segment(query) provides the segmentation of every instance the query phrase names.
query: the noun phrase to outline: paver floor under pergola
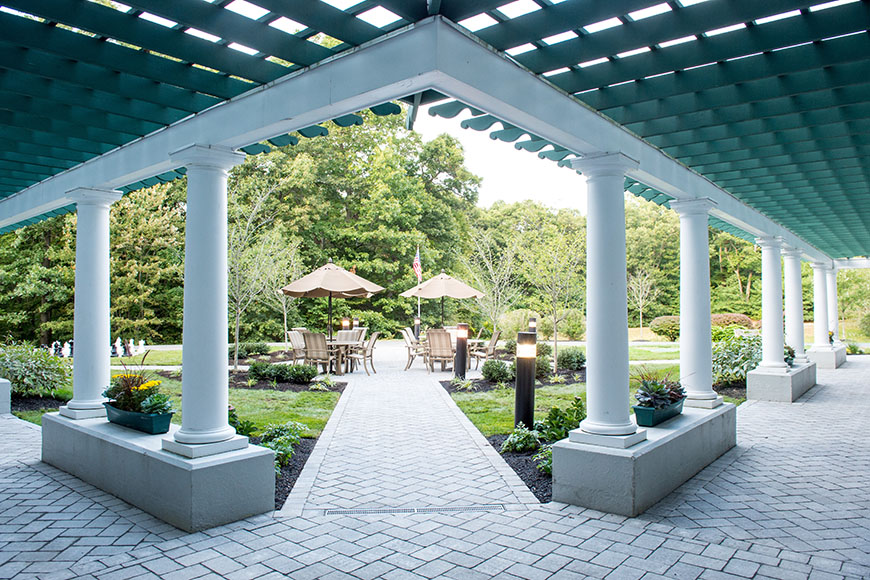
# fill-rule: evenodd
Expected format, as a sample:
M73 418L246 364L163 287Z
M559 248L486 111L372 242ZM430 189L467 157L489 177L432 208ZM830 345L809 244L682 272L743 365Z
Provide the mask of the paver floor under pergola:
M495 457L433 381L445 374L401 373L394 381L385 365L377 376L353 380L289 501L298 514L265 515L187 535L101 491L39 461L40 429L6 415L0 422L0 437L5 444L0 465L0 578L277 578L288 575L294 578L583 578L860 578L870 576L870 500L866 491L870 454L862 426L870 409L870 356L853 357L839 370L819 370L819 384L795 404L749 402L738 408L739 445L640 517L627 518L562 504L528 505L513 477ZM429 486L426 465L449 470L444 482L474 474L504 478L500 496L487 495L471 482L467 494L454 497L452 506L512 504L508 510L325 514L328 506L393 507L401 504L383 482L408 481L407 502L435 507L437 498L420 495ZM350 483L347 505L325 493L331 477ZM384 449L399 449L419 451L404 455L404 471ZM431 418L406 412L410 400L415 399ZM340 465L355 453L375 465ZM439 430L407 427L440 421ZM424 441L395 443L420 432Z

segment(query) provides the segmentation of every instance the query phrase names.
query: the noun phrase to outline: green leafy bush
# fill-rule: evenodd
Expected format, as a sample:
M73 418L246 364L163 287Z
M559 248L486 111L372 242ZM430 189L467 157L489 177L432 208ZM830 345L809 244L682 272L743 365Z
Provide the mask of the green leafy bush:
M271 424L266 427L261 437L260 444L275 451L275 467L276 473L280 473L282 467L288 463L292 457L294 451L293 447L298 444L301 440L302 433L306 431L307 427L300 423L293 421L289 421L283 424Z
M761 336L743 336L741 337L733 337L713 343L712 366L714 381L718 383L729 384L745 384L747 373L758 365L761 360Z
M860 319L859 324L859 329L864 336L870 336L870 312L863 315Z
M751 318L745 314L739 313L720 313L711 315L711 326L722 327L736 326L744 328L752 328L753 322Z
M655 334L666 338L670 341L674 341L679 337L680 331L679 316L661 316L652 320L649 327Z
M553 352L553 348L551 343L547 342L538 342L536 346L536 351L538 356L551 356Z
M508 312L500 319L498 327L501 329L503 337L509 339L515 339L519 331L528 331L528 326L529 318L533 317L537 318L540 324L541 319L540 315L534 311L526 309L519 309Z
M552 362L550 356L538 355L535 362L535 378L538 380L543 380L550 376L552 369ZM510 365L511 379L509 380L515 380L516 376L516 358Z
M793 363L795 358L795 350L791 346L785 345L784 348L784 361L791 367Z
M548 475L552 475L552 445L542 445L542 446L539 452L533 456L533 460L535 461L537 470Z
M857 355L865 353L861 348L858 343L854 342L847 342L846 345L847 350L847 354Z
M512 452L519 453L536 449L540 446L537 434L525 427L521 421L504 442L501 448L501 453Z
M492 359L490 359L485 361L481 369L482 375L484 379L494 383L505 382L512 380L511 372L508 365L503 361Z
M743 329L743 327L739 325L734 324L726 326L711 326L712 341L715 342L725 340L734 337L736 329Z
M584 368L586 360L585 353L580 347L565 347L558 352L558 368L575 371Z
M585 404L580 397L575 397L571 405L565 409L561 409L557 407L552 407L544 420L535 423L534 430L539 434L540 438L546 441L557 441L567 438L570 431L577 428L582 420L586 419L586 411Z
M257 355L265 355L269 353L269 346L264 342L248 342L239 344L238 354L239 358L248 358ZM229 355L230 357L234 356L234 343L229 348Z
M516 354L516 346L517 344L515 339L510 339L505 342L505 343L504 347L507 352L511 354Z
M44 349L33 347L27 344L14 342L6 345L0 345L0 377L5 378L11 382L12 393L22 396L54 397L58 389L69 389L71 385L71 366L67 359L54 356Z
M281 364L273 364L262 362L254 362L249 367L249 377L257 381L265 380L271 382L281 383L308 384L313 380L318 373L316 367L312 365L307 365L295 364L291 365Z
M579 309L569 309L564 312L564 319L559 323L559 327L560 334L564 334L571 340L582 340L585 334L585 315L583 310Z
M256 426L252 421L240 419L237 414L233 406L228 406L228 424L235 429L237 434L244 436L251 437L256 431Z
M469 379L462 379L458 377L454 377L454 378L450 380L451 385L458 391L465 392L471 392L477 389L473 381Z

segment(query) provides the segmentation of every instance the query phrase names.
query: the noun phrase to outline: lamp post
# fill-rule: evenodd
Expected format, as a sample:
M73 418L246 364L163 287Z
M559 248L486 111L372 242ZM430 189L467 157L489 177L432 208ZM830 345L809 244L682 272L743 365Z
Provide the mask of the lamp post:
M420 332L421 320L419 316L418 316L414 318L414 335L415 339L419 340Z
M360 322L359 318L358 317L354 317L353 320L353 328L359 328Z
M515 414L515 426L521 423L531 430L534 420L534 384L536 360L536 332L519 332L517 336Z
M537 329L537 321L535 317L532 317L529 319L528 332L536 333Z
M349 318L345 317L343 317L341 321L341 324L342 330L349 330L351 322Z
M467 357L467 342L469 325L466 323L458 323L456 335L456 351L454 363L454 372L456 378L464 380L466 375Z

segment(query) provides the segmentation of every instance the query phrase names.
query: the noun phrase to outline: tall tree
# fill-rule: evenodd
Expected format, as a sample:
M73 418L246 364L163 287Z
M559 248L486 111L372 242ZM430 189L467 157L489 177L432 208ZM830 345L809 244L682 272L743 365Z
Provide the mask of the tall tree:
M463 262L475 287L483 292L484 296L476 301L482 315L492 323L493 334L497 329L499 321L517 302L520 296L520 289L516 282L515 273L517 258L517 240L512 240L504 249L500 248L490 233L477 231L472 234L472 250L470 256L463 258Z
M638 310L639 314L640 338L643 339L643 315L644 307L650 302L655 299L658 294L658 290L651 275L645 269L641 269L637 272L629 275L627 280L628 302Z

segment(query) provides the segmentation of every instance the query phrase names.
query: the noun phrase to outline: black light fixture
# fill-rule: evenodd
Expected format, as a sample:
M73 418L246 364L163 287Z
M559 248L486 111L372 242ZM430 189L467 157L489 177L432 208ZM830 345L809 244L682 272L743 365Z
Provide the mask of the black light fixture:
M353 328L359 328L360 324L360 321L358 317L354 317L353 320Z
M418 316L414 318L414 335L415 339L419 340L420 332L421 320L419 316Z
M521 423L527 428L531 429L534 422L534 385L536 361L536 332L519 332L517 336L516 369L515 410L515 426Z
M529 332L536 332L537 328L537 321L535 317L531 317L529 320L529 324L528 329Z
M456 333L456 351L454 363L454 373L456 378L464 380L466 376L467 356L467 342L469 325L466 323L458 323Z
M351 322L349 318L345 317L343 317L341 321L341 326L342 330L346 330L350 329L350 326Z

